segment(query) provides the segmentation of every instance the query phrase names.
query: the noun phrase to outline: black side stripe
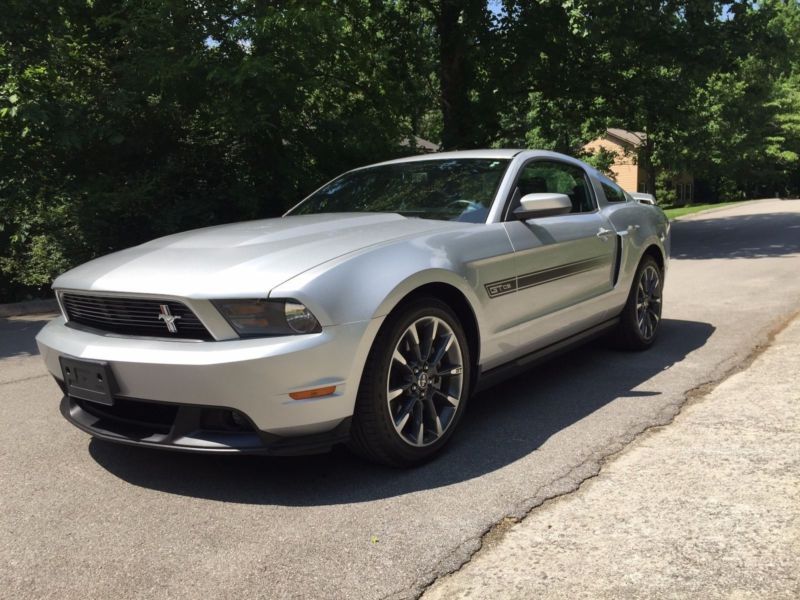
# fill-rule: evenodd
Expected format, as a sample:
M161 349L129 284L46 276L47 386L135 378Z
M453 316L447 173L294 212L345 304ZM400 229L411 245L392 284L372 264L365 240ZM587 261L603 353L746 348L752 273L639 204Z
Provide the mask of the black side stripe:
M568 277L596 269L610 263L610 256L599 256L541 270L522 275L517 278L510 278L485 284L485 288L489 297L494 298Z
M581 273L596 269L610 263L609 257L601 256L559 266L528 274L523 275L518 278L518 289L525 289Z

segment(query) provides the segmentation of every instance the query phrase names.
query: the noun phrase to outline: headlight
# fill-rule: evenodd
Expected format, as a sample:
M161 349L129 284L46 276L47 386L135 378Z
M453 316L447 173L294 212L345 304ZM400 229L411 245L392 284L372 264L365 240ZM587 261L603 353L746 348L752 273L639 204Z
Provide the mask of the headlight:
M312 313L302 304L293 300L279 300L250 299L246 300L218 300L213 303L240 337L256 337L316 333L321 332L321 327Z

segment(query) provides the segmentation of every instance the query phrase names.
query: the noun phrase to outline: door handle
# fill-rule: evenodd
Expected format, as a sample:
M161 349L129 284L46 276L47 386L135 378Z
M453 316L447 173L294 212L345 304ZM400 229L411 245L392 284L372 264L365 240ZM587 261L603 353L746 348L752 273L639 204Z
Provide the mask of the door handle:
M618 230L617 235L621 236L625 236L630 234L639 229L640 225L629 225L627 229L623 231L619 231Z
M598 236L596 237L603 239L604 241L608 239L608 236L612 235L614 232L611 230L601 227L598 231L596 235Z

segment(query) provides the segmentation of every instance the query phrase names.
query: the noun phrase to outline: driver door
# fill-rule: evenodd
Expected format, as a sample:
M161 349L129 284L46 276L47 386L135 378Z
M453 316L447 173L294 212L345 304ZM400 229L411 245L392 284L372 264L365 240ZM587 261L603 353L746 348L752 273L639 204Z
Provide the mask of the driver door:
M552 160L535 159L521 168L512 197L506 228L515 253L517 279L516 308L520 331L520 350L530 351L587 328L601 320L604 314L603 309L593 310L592 300L612 290L618 240L610 223L599 211L588 175L578 165ZM572 212L562 215L530 219L526 221L515 219L513 213L523 195L544 192L568 194L573 206Z

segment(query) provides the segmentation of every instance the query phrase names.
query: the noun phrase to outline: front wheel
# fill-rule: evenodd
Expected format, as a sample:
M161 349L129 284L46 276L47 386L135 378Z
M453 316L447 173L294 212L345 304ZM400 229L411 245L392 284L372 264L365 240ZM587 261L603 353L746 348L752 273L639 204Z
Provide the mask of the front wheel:
M350 446L356 452L371 461L399 467L412 466L430 459L449 439L462 415L469 394L470 358L464 331L457 317L447 305L435 298L421 298L402 307L389 317L376 338L364 369L356 403Z
M620 321L614 334L614 341L616 346L622 349L633 350L643 350L649 348L655 340L660 326L663 300L663 272L653 257L649 255L645 255L638 266L626 304L620 316Z

